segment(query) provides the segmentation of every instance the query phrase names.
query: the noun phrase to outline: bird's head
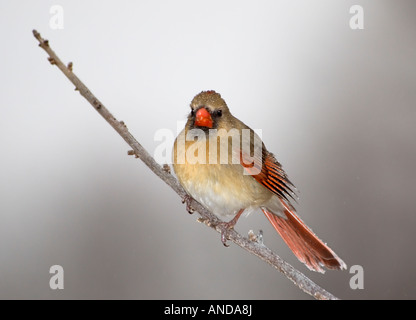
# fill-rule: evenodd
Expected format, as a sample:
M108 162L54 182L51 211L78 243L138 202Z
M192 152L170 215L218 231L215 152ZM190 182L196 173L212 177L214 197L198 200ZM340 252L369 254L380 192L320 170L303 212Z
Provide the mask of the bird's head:
M212 90L208 91L203 91L194 97L190 105L191 111L188 117L188 121L193 128L208 129L217 129L223 127L226 120L230 115L229 110L224 100L222 99L220 94Z

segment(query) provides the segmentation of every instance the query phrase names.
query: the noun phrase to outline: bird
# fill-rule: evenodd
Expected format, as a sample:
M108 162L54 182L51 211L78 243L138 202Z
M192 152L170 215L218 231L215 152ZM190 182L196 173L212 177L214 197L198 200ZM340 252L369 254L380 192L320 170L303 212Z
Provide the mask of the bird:
M228 219L228 222L222 222L221 241L226 246L227 232L233 228L242 214L261 210L272 225L297 258L311 270L322 273L327 269L346 269L346 264L301 220L292 204L297 198L296 189L273 154L268 151L258 135L248 126L232 115L224 99L215 90L207 90L199 93L192 99L186 124L175 140L173 148L173 169L178 180L189 196L197 201L221 219Z

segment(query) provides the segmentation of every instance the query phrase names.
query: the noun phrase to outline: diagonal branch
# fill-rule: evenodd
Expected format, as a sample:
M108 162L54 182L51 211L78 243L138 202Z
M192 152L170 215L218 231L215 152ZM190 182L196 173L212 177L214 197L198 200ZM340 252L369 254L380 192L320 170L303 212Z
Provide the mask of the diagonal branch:
M48 59L51 64L57 66L74 85L76 89L119 134L133 150L130 154L134 154L144 162L153 172L173 189L187 204L188 211L194 210L199 212L202 218L198 221L203 222L217 231L222 232L218 223L222 222L212 213L195 200L188 196L185 191L174 176L170 174L168 168L160 166L154 159L133 136L128 130L124 122L117 120L109 111L90 91L76 75L72 71L73 66L71 62L66 66L49 46L48 40L43 39L37 31L33 30L34 37L39 41L39 45L49 55ZM260 242L253 241L241 235L232 229L228 234L230 240L242 248L255 255L282 273L298 287L306 293L317 299L330 300L334 300L339 299L313 282L303 274L286 262Z

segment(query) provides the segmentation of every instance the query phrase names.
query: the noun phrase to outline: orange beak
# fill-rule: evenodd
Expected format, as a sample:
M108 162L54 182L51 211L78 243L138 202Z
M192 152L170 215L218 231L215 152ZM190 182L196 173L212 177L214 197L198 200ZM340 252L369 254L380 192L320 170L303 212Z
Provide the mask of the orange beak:
M213 121L211 116L209 112L203 107L196 112L195 122L195 126L201 127L205 127L212 128L213 124Z

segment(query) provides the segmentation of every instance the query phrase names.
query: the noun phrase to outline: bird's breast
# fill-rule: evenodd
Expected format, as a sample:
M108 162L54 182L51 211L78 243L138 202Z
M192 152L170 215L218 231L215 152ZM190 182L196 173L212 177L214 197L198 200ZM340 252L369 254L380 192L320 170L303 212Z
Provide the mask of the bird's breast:
M259 207L270 199L272 194L251 176L244 173L244 168L241 164L225 163L209 163L209 155L213 155L208 148L209 140L201 142L195 141L191 143L186 142L184 146L180 146L175 140L173 166L179 181L184 188L192 197L218 216L234 216L240 209L249 209ZM186 153L190 150L201 150L205 148L205 156L206 161L188 161Z

